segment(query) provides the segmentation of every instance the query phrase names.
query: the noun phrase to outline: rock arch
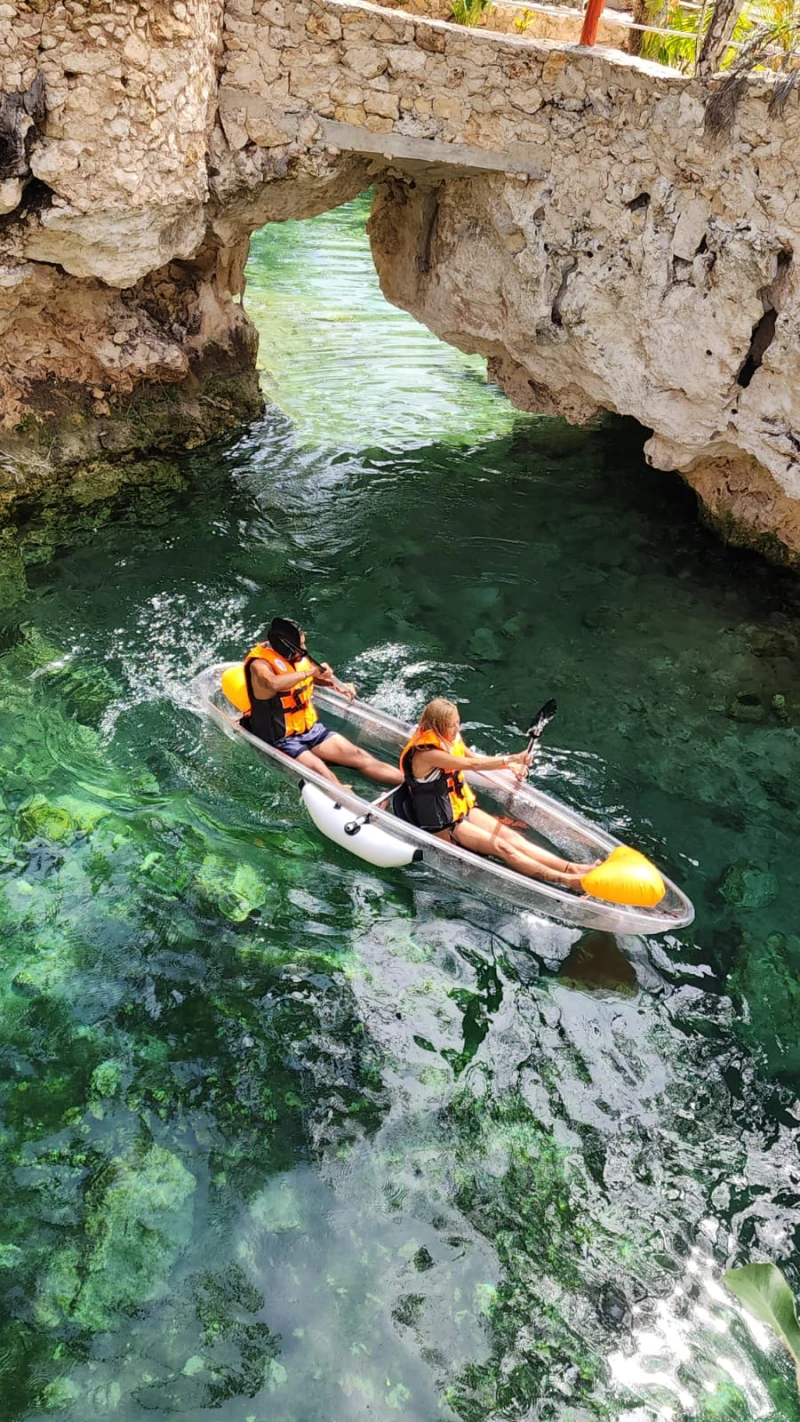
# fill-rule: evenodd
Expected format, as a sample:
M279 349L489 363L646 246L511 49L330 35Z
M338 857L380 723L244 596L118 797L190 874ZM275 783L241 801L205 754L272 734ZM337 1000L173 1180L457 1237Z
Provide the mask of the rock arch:
M255 338L240 300L249 233L266 222L313 215L378 184L369 236L384 291L451 343L487 355L491 374L518 405L584 420L600 408L631 415L652 432L645 450L658 467L681 470L723 532L784 560L800 557L800 286L795 255L800 237L800 106L795 93L779 118L769 118L770 84L750 83L730 139L706 139L702 85L621 53L458 26L357 0L121 0L49 5L17 0L0 8L0 72L10 169L0 172L0 407L4 505L87 464L202 439L256 412Z

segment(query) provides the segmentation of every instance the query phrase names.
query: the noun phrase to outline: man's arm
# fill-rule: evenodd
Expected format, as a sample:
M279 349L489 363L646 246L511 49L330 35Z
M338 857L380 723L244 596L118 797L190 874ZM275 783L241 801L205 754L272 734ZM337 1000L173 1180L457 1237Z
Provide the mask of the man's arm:
M313 667L313 679L315 684L329 687L333 687L335 683L335 679L331 667L326 663L322 663Z
M275 696L289 691L308 678L308 671L292 671L284 673L276 673L264 659L257 658L250 661L250 670L255 689L261 694L261 699L270 699Z
M314 684L332 688L352 700L356 694L356 687L351 683L340 683L327 663L323 663L314 670Z

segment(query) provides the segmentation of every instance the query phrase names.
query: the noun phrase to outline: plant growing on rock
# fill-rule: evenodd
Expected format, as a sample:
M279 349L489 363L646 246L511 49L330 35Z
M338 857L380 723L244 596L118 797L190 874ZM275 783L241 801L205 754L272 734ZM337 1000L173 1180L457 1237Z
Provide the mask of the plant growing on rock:
M800 15L793 0L774 0L767 12L746 12L733 34L736 38L743 21L743 45L727 67L727 74L706 104L705 133L712 137L729 133L734 122L738 105L747 88L747 76L758 71L771 70L780 76L773 92L768 111L770 117L779 119L800 75ZM701 75L712 72L704 60L707 45L705 40L696 71ZM714 52L714 68L722 59L722 51Z
M470 27L477 27L484 13L493 8L492 0L454 0L451 11L451 16L454 22Z
M656 4L646 7L642 23L650 22L661 28L682 33L665 35L651 31L642 35L639 51L642 57L676 69L684 73L689 72L693 64L697 45L699 24L702 18L700 12L684 10L678 0L669 0L666 5L656 0Z
M797 79L797 52L800 23L793 0L770 0L767 5L745 3L741 0L705 0L702 8L685 8L680 0L634 0L632 18L636 24L655 28L646 30L631 30L627 42L628 52L681 71L707 77L723 69L729 76L715 92L707 105L706 132L714 135L730 127L745 86L746 74L762 69L770 69L787 75L777 87L770 111L773 116L779 116Z

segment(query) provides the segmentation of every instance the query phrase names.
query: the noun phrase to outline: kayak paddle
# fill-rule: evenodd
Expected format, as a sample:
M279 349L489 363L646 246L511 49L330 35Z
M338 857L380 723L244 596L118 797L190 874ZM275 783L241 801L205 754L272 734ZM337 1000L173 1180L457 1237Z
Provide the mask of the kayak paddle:
M305 656L317 670L325 674L325 669L321 663L314 657L310 653L307 648L303 648L291 642L288 638L284 636L284 640L294 654L299 657ZM334 689L344 695L347 695L343 688L343 684L330 672L333 682Z
M531 755L534 751L538 741L546 727L556 714L557 708L557 701L552 697L541 707L527 731L528 741L527 754ZM524 777L518 777L518 783L520 786L527 777L530 767L527 767ZM508 809L512 806L516 793L516 789L512 794L508 804Z
M526 733L529 738L529 743L527 749L528 754L532 753L538 740L546 727L556 714L557 710L557 701L552 697L540 709Z

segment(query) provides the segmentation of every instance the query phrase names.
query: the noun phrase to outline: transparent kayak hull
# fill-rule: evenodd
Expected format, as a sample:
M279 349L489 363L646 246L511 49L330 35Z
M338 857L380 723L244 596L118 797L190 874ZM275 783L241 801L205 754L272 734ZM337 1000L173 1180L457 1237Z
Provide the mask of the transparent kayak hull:
M196 704L230 737L246 741L283 776L298 783L313 783L357 817L369 814L370 822L403 842L422 850L422 863L474 894L488 897L521 911L544 915L566 925L628 935L654 934L676 930L693 922L694 912L690 899L665 876L666 896L652 909L617 905L518 874L499 862L477 856L398 819L388 810L342 786L332 787L329 781L249 733L238 724L240 714L221 691L220 676L231 663L218 663L194 681ZM487 811L509 816L572 862L587 862L606 857L621 841L529 783L520 784L510 771L470 772L467 777ZM351 702L334 691L316 688L314 701L324 719L354 742L395 763L413 727L358 699Z

